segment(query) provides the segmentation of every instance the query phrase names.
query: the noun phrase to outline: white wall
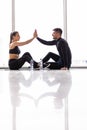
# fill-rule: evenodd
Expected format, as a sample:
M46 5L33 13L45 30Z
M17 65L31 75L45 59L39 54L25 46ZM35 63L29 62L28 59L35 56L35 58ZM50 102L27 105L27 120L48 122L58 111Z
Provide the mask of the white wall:
M8 49L9 39L9 35L11 31L11 0L2 0L4 1L0 0L0 67L5 66L9 65L8 64Z
M18 30L21 36L21 40L25 40L32 37L35 28L38 32L38 36L46 40L53 40L52 37L53 28L58 27L64 28L63 27L63 2L60 0L35 0L37 1L33 0L16 0L15 11L16 9L15 18L16 20L15 29ZM34 59L38 61L50 51L52 51L56 53L58 53L55 46L47 46L43 45L36 40L34 40L31 44L21 47L22 53L26 52L24 51L29 51L34 58Z
M52 29L56 27L61 27L62 29L64 28L63 25L63 0L19 0L15 0L15 30L19 31L21 37L21 41L23 41L31 38L35 29L37 29L38 33L38 36L46 40L52 40ZM84 0L78 0L74 1L70 0L67 0L67 40L71 48L72 52L73 59L72 66L85 66L87 63L83 62L87 59L87 49L86 36L87 24L86 11L87 13L86 1ZM12 3L11 5L12 0L0 0L0 47L0 67L7 66L8 64L8 48L10 37L10 33L12 29L12 17L11 13L12 13L11 7ZM51 46L47 46L43 45L36 40L33 41L33 42L28 45L26 45L22 47L20 47L21 51L21 56L24 52L29 51L34 58L35 60L39 61L39 59L43 57L50 51L57 53L56 47Z
M87 14L86 16L87 8L87 4L86 0L67 0L68 5L67 8L68 6L67 10L68 14L67 16L68 20L66 21L68 21L67 25L68 29L68 40L70 44L72 50L73 56L73 65L76 66L74 65L81 66L87 66L87 63L84 61L87 60L87 38L86 40L87 34Z

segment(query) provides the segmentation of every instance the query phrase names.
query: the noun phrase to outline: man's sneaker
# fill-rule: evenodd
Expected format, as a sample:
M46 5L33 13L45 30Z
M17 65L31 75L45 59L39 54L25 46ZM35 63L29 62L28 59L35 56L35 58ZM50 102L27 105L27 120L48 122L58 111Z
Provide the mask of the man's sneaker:
M50 64L43 64L43 67L44 69L49 68Z

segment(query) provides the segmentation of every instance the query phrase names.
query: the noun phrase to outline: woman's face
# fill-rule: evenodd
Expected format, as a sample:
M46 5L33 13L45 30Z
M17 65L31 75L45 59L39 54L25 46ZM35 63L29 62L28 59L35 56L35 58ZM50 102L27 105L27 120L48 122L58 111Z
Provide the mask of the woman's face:
M14 35L13 38L14 41L19 41L20 40L20 36L19 33L16 33L15 37Z

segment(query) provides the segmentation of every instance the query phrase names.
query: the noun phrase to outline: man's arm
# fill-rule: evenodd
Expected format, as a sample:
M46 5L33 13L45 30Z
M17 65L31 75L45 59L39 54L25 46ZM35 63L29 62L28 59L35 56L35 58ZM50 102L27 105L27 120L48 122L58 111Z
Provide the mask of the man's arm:
M57 41L56 40L48 41L42 39L38 37L37 36L37 40L43 44L46 45L56 45Z

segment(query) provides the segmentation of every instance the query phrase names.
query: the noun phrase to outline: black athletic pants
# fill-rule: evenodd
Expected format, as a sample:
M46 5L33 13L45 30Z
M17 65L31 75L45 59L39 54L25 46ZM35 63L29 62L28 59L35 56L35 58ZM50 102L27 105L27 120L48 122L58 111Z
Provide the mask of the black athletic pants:
M43 61L43 63L49 64L51 65L47 68L52 69L59 69L63 67L63 64L60 56L54 53L50 52L42 59ZM55 61L53 62L49 62L50 59L53 59Z
M28 62L30 65L30 62L32 58L32 57L29 52L27 52L23 54L23 56L18 59L10 59L8 64L10 69L13 70L17 70L21 68L24 64L26 62ZM37 66L37 62L34 61L34 68L38 67Z

